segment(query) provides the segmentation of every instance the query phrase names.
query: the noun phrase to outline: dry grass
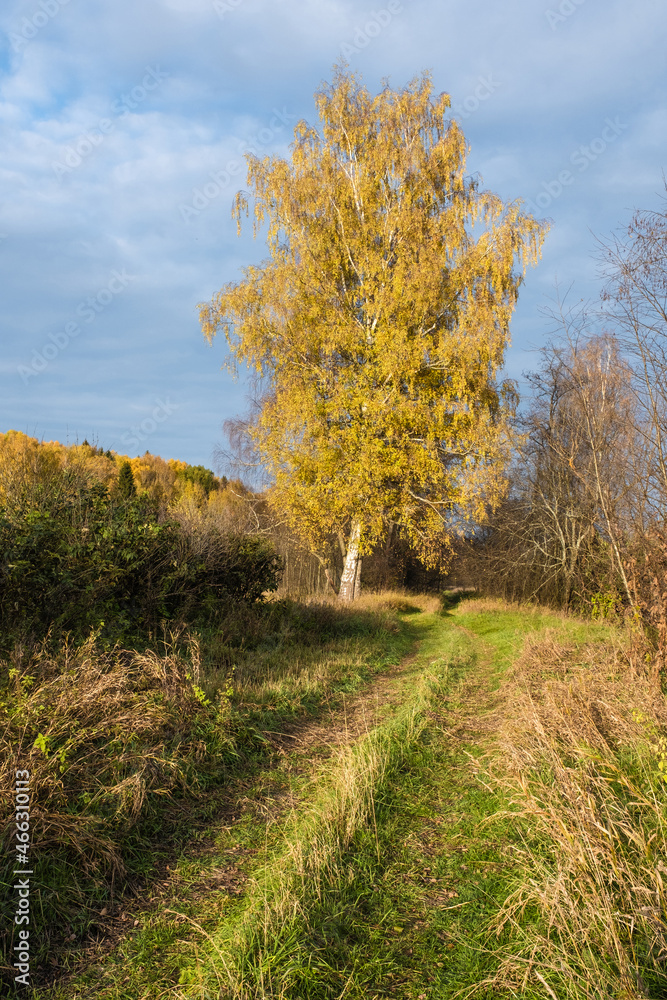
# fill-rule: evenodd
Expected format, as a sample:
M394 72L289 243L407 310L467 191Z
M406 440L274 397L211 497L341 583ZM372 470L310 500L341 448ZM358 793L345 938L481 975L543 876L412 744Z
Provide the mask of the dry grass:
M11 690L8 701L0 705L0 782L9 789L15 767L30 770L32 795L31 820L39 829L40 850L67 843L81 856L82 863L97 866L102 858L117 868L123 868L115 843L119 831L135 824L145 807L148 794L164 796L186 781L186 758L200 756L207 750L203 741L191 739L194 716L209 713L197 694L198 648L191 639L189 659L172 652L162 656L152 652L140 653L122 650L99 652L92 638L79 648L66 647L56 656L39 647L31 656L17 650L13 665L4 664Z
M337 617L348 614L355 614L360 611L382 615L383 612L406 613L421 611L432 612L439 611L440 599L436 593L414 592L405 589L395 588L376 591L363 590L360 596L351 604L342 603L337 596L331 593L323 593L301 598L300 603L308 607L320 609L320 613L327 614L323 610L328 607L334 609Z
M505 680L504 722L491 755L490 774L511 796L513 814L524 829L525 853L516 858L519 885L495 921L495 933L502 942L502 962L493 984L520 990L530 983L554 997L627 998L664 996L667 953L667 710L663 694L633 664L632 654L619 642L575 644L554 633L546 638L527 638L523 653Z
M222 701L216 706L203 704L197 686L198 648L191 640L188 657L167 649L164 656L120 650L100 652L92 639L77 649L66 645L58 654L49 654L45 645L32 651L16 649L12 661L1 664L4 689L0 703L0 781L5 789L12 789L15 769L30 771L30 823L39 856L50 860L40 868L45 882L33 886L50 935L58 939L65 924L85 920L86 908L125 872L129 835L156 812L164 798L178 791L192 793L205 758L215 743L224 746L227 711ZM4 796L0 816L8 866L12 865L11 797ZM2 910L10 913L11 893L2 902Z
M518 601L509 601L501 598L489 597L465 597L459 605L459 614L480 614L516 612L524 616L542 616L546 613L553 617L560 617L565 621L569 617L564 613L560 613L549 608L548 612L543 605L523 603Z
M365 609L372 609L402 613L412 613L419 612L436 613L440 608L440 598L438 594L428 593L415 593L405 590L388 590L370 594L366 594L362 591L361 597L355 602L355 606Z

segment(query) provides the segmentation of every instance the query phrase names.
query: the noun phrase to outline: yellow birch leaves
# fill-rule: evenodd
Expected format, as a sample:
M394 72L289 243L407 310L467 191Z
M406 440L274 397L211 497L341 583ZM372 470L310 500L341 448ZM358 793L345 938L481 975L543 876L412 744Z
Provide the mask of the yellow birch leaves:
M428 563L447 540L454 522L480 513L498 498L509 444L514 387L497 383L522 272L537 261L545 231L543 225L521 211L521 203L506 204L465 175L466 142L458 124L446 117L451 101L445 93L434 98L428 74L396 92L387 85L373 97L354 75L337 66L333 81L316 94L320 130L300 122L295 129L291 159L246 157L256 231L265 223L269 257L259 266L245 268L243 281L227 284L199 313L206 336L225 333L234 363L247 364L260 378L265 391L249 432L272 478L271 500L315 547L332 531L359 521L362 553L382 537L390 522L400 526ZM239 192L234 208L238 224L249 208L247 196Z

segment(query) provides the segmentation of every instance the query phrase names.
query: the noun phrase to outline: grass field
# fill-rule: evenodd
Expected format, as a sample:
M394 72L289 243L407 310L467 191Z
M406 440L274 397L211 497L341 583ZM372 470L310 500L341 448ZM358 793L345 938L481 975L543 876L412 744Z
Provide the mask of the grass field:
M366 597L350 611L329 604L266 610L271 622L246 631L243 646L231 636L203 637L197 687L204 702L225 691L223 771L214 776L204 751L193 772L204 775L197 797L174 793L136 848L143 864L112 897L99 899L75 940L59 950L54 982L36 991L41 1000L183 998L396 998L434 1000L457 997L666 997L665 849L667 717L662 693L652 687L632 653L632 637L622 629L493 601L386 594ZM162 816L164 837L154 826Z

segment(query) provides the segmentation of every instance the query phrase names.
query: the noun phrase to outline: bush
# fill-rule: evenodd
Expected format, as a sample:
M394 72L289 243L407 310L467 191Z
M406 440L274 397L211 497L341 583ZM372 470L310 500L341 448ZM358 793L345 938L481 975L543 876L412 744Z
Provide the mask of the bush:
M45 482L39 482L21 495L6 495L0 499L0 622L8 642L10 635L44 636L50 629L55 637L67 631L82 639L94 628L113 641L133 642L157 630L161 621L181 619L186 615L196 621L216 616L221 604L232 600L255 601L278 586L281 563L265 539L209 531L198 537L175 521L166 519L158 506L147 494L122 496L117 489L110 491L99 482L84 482L69 468Z

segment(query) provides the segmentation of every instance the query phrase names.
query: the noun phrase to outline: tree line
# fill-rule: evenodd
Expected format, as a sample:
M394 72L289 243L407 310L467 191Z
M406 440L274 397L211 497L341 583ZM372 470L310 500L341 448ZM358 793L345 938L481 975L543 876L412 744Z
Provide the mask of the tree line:
M468 576L510 597L541 600L563 608L587 609L601 615L625 612L649 622L663 641L667 633L667 526L664 519L667 508L667 210L638 210L624 234L598 243L604 276L599 304L567 307L567 299L553 311L558 327L542 351L538 369L528 376L531 391L521 418L516 422L517 444L507 475L506 496L476 536L461 548Z

